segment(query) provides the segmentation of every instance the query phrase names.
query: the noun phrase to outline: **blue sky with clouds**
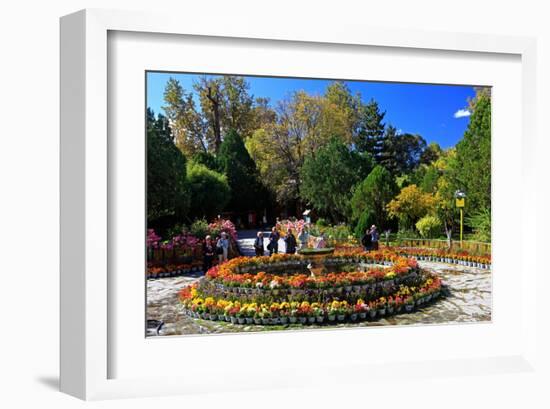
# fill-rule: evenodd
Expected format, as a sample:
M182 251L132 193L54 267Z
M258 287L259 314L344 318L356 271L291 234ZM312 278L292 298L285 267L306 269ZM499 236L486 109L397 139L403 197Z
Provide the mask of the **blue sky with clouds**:
M428 143L437 142L444 148L454 146L461 138L469 122L469 113L466 109L468 98L474 96L475 92L472 86L372 82L366 81L345 81L353 94L360 92L362 100L366 102L373 98L378 102L381 109L386 111L385 122L394 126L402 132L422 135ZM250 93L256 97L268 97L272 105L296 91L303 90L311 94L322 94L332 80L289 78L257 77L245 77L250 85ZM170 77L176 77L187 91L193 91L192 85L200 76L195 74L148 72L147 77L147 106L153 109L155 113L162 112L164 86Z

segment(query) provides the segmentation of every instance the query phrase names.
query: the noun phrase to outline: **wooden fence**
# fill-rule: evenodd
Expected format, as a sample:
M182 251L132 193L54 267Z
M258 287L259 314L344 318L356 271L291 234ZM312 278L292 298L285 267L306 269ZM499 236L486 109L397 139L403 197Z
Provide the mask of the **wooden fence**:
M435 239L396 239L397 246L410 247L442 248L448 248L448 244L447 240ZM476 254L491 254L491 244L489 243L472 241L463 241L461 247L460 241L453 240L451 243L452 250L457 251L464 250Z

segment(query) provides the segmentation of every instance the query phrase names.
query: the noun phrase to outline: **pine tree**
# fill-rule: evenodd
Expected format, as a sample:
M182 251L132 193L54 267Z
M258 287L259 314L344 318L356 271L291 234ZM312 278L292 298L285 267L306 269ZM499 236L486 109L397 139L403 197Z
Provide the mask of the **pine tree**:
M379 157L383 147L383 143L385 127L385 123L383 122L386 112L381 111L377 102L373 98L371 101L364 105L358 106L358 127L354 142L356 149L361 152L369 152L375 160L379 163Z

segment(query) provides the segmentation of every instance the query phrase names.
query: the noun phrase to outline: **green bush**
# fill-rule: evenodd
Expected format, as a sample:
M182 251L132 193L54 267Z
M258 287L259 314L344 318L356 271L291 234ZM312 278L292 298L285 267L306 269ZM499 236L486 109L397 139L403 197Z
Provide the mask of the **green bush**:
M209 226L207 221L204 219L196 219L192 224L190 228L190 233L196 237L200 239L204 239L210 232Z
M427 215L420 219L415 225L422 238L434 238L438 237L441 233L442 224L439 218L431 215Z
M190 216L197 218L210 218L216 216L223 209L230 199L231 193L226 177L212 170L201 164L190 162L187 167L187 183L191 197Z

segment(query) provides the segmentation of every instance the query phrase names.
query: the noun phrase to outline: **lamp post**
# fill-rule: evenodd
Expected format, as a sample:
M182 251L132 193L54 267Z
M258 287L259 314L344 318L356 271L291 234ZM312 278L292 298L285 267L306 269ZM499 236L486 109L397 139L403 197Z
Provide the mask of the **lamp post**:
M463 209L465 205L465 201L466 195L463 191L459 190L456 190L454 194L455 198L455 204L458 209L459 207L460 213L460 245L462 249L463 239Z

